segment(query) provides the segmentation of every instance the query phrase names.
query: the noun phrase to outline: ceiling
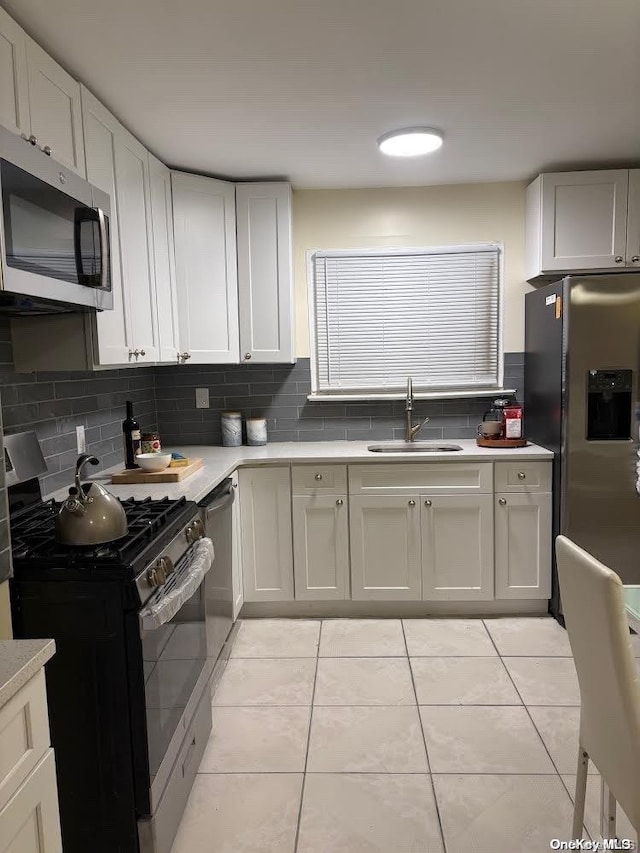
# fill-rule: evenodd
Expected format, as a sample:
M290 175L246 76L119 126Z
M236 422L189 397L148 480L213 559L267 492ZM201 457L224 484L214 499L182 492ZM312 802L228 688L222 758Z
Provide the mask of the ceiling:
M83 81L147 146L172 167L235 178L288 177L296 187L319 188L417 185L526 179L546 168L614 165L640 161L640 2L634 0L343 0L43 0L0 0L2 5L75 76ZM386 158L376 150L375 138L392 128L425 124L443 129L444 147L428 157L402 161Z

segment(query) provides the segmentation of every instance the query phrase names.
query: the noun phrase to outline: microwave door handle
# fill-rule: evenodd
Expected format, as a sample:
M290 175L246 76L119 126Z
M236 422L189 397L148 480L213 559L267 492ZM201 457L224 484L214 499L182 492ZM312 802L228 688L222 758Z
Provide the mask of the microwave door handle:
M95 286L95 281L94 277L84 272L81 237L82 237L82 227L83 223L92 221L99 222L96 210L90 207L79 207L75 209L74 226L74 247L77 277L80 284L87 286Z
M100 259L101 263L100 282L100 288L106 291L108 284L108 266L109 250L106 221L106 218L103 209L96 208L98 220L100 247Z

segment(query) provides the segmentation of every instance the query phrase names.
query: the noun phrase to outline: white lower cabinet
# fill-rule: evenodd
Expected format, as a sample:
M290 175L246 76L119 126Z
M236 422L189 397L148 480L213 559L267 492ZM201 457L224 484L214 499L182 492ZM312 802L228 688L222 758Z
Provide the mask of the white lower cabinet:
M547 493L520 493L495 494L495 598L500 599L548 599L551 594L551 576L552 534L551 527L552 495Z
M453 496L421 496L422 573L422 598L426 600L489 600L494 598L493 528L493 495L457 495Z
M295 596L296 600L341 600L349 597L349 547L348 502L346 495L319 495L294 495L292 507Z
M350 523L352 598L356 600L417 600L421 598L420 520L420 510L416 498L401 496L375 496L351 495L350 500Z
M16 792L0 813L0 853L62 853L62 847L56 781L54 754L52 749L48 749L40 763Z
M272 467L240 469L239 476L241 527L242 570L245 601L293 601L293 564L290 471L289 467Z

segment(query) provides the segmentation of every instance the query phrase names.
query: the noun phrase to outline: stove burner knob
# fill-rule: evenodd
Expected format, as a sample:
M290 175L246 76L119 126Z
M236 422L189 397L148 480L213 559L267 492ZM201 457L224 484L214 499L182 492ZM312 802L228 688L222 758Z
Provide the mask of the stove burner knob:
M150 584L154 587L162 586L167 580L168 576L173 573L174 569L173 563L171 561L168 557L162 557L147 571L147 577Z
M194 525L190 523L185 530L185 537L188 544L193 544L196 538L195 534Z
M205 531L203 523L201 519L196 519L193 523L193 527L195 535L197 540L201 539L205 537Z

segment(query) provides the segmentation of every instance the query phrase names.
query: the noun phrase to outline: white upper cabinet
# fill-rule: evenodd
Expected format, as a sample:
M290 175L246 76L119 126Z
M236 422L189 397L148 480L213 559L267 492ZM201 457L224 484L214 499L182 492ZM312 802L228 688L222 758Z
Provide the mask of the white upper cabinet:
M28 94L28 76L26 54L26 38L24 30L0 7L0 124L17 134L29 135L30 129Z
M137 363L158 361L159 355L155 297L154 271L153 267L149 170L148 151L131 135L123 127L116 139L116 191L118 207L120 244L125 298L128 304L128 336L134 346L134 356Z
M86 173L82 126L80 84L75 80L38 45L27 36L27 55L31 133L36 138L39 147L49 149L52 157L78 174L84 177Z
M527 189L526 212L526 276L529 281L540 276L574 272L623 270L639 264L640 224L637 175L635 171L623 170L599 170L540 175Z
M291 244L291 189L288 183L237 183L236 198L240 348L240 361L291 363L295 361L293 335L293 290Z
M180 349L190 363L239 363L238 307L235 208L235 187L232 183L179 172L172 172L172 183L177 286L179 299L179 327Z
M627 223L627 244L626 248L627 254L627 264L633 268L640 269L640 169L636 169L629 172L628 220Z
M176 362L178 353L178 311L176 287L171 186L171 171L160 161L149 153L150 191L152 228L159 352L158 360L162 362Z
M124 364L130 362L129 353L133 348L128 336L127 319L127 304L124 296L121 263L118 212L118 202L116 190L116 139L122 128L118 121L86 88L82 87L82 108L86 155L87 179L110 196L111 203L110 226L111 276L113 295L113 310L97 312L95 318L97 333L94 337L94 358L99 365Z

